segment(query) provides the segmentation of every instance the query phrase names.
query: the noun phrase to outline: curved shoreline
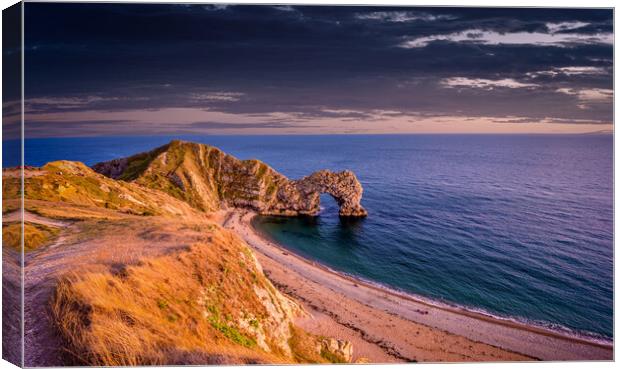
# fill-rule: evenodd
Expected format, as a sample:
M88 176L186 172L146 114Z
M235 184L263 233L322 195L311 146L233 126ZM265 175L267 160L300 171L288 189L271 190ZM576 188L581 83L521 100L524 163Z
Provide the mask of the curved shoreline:
M256 227L252 222L259 214L253 214L251 218L247 220L247 224L254 232L257 236L270 243L275 247L294 256L304 262L314 267L335 275L339 277L380 292L387 293L400 298L426 305L429 307L440 309L503 325L561 339L569 340L604 348L613 349L613 340L608 340L603 338L591 337L584 334L574 333L551 329L541 325L531 324L521 321L516 318L497 316L484 311L478 311L462 306L455 304L445 303L404 291L376 282L372 281L334 269L320 262L301 255L287 248Z
M307 259L290 251L269 239L252 225L252 219L257 215L252 212L233 211L228 213L223 223L225 227L233 230L258 252L280 264L284 268L292 268L304 277L325 284L351 299L420 324L517 353L544 360L613 360L613 343L607 344L580 337L575 337L551 330L456 307L436 304L415 296L341 273L319 263ZM419 313L421 309L427 309L424 314Z

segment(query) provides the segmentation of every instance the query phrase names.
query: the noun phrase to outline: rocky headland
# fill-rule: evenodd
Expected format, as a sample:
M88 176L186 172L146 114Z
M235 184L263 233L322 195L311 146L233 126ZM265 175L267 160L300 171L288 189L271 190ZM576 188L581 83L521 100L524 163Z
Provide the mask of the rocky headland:
M343 217L363 217L368 214L361 204L363 189L355 174L348 170L337 172L326 170L318 171L298 180L291 180L259 160L240 160L212 146L175 140L166 145L147 152L128 157L95 164L93 170L111 178L137 183L153 189L160 190L188 203L196 209L209 212L231 207L249 209L264 215L297 216L302 215L317 215L320 209L320 194L327 193L334 197L339 206L339 215Z

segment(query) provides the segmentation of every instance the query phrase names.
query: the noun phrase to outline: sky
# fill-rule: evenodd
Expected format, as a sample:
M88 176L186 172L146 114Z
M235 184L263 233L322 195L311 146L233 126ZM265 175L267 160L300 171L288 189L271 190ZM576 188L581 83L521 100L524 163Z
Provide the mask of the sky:
M216 134L521 133L575 133L608 132L613 129L613 15L610 9L297 6L246 6L162 4L61 4L25 3L25 137ZM5 122L19 126L18 99L4 98ZM5 57L19 53L4 49Z

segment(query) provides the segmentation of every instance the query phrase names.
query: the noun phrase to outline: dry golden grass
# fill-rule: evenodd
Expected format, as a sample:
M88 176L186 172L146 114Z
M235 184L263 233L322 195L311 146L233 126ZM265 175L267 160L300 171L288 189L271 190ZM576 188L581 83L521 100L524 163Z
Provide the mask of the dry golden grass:
M116 218L120 215L127 214L145 216L160 215L170 217L184 217L189 219L204 216L199 214L187 204L172 197L162 192L152 190L139 185L115 180L102 176L80 162L56 161L47 164L40 169L29 169L24 172L24 187L25 209L42 215L59 219L80 219L96 217L101 217L104 212L98 213L96 209L107 211L108 218ZM3 199L19 199L21 186L20 178L12 176L7 172L3 172ZM54 207L37 206L42 203L51 204L64 204L63 209L59 210ZM20 203L15 203L10 209L3 205L3 213L17 208ZM72 211L66 211L70 206Z
M18 210L21 208L21 199L11 199L3 198L2 201L2 213L5 214Z
M60 232L60 228L26 222L24 224L24 251L28 252L36 249L51 242ZM3 224L2 231L3 245L7 246L19 251L21 246L21 234L22 230L20 221Z
M296 360L301 363L329 363L330 361L321 356L320 345L317 347L318 341L317 343L318 337L292 325L291 330L292 334L288 344L290 345Z
M264 291L275 306L282 307L283 302L255 264L250 250L233 235L220 229L212 237L211 242L193 244L187 251L146 259L142 263L111 272L107 271L71 274L60 282L52 302L52 316L76 364L89 365L211 364L224 363L279 363L305 361L311 356L303 350L300 355L294 350L292 357L285 354L276 341L285 339L286 345L289 337L278 337L275 333L278 327L288 327L292 324L288 316L275 316L257 294L256 289ZM294 349L305 350L299 337L313 339L302 335L296 328ZM311 362L321 362L320 358L311 357Z
M99 218L88 219L74 223L70 230L63 235L67 244L82 244L79 260L68 264L72 267L82 271L85 264L103 266L104 269L112 265L133 265L145 259L186 250L191 244L210 242L215 226L201 222L172 222L168 219L160 217L145 217L125 216L115 220Z
M3 200L10 199L19 199L21 194L21 180L19 176L21 172L17 171L3 171L2 192Z
M48 218L62 220L76 220L99 219L105 219L112 220L121 219L125 215L116 211L88 206L83 206L70 204L63 202L54 202L38 200L25 199L24 204L24 210Z

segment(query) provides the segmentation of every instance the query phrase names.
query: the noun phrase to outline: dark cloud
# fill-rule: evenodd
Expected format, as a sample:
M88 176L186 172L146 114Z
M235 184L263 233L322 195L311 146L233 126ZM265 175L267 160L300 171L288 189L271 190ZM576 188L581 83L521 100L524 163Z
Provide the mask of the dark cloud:
M209 129L244 129L251 128L255 129L278 128L318 128L317 126L311 125L304 125L292 124L284 122L255 123L234 123L212 122L196 122L185 125L181 125L181 129L185 130L198 129L196 130Z
M612 11L606 9L477 8L302 6L238 6L111 4L64 4L26 3L26 94L30 111L59 113L86 110L111 111L178 107L204 109L241 114L295 113L301 119L337 116L336 110L349 110L350 119L371 119L370 111L379 109L430 115L493 116L500 117L525 115L527 119L553 118L567 121L574 119L607 122L612 121L612 103L601 90L612 90L613 47L608 41L613 31ZM443 81L452 78L479 79L497 81L509 79L518 84L537 86L525 88L510 88L498 84L492 89L475 87L447 88ZM601 73L543 73L548 71L576 68L600 68ZM415 47L402 47L413 40ZM557 92L568 88L575 93ZM519 41L525 33L530 39Z

